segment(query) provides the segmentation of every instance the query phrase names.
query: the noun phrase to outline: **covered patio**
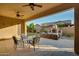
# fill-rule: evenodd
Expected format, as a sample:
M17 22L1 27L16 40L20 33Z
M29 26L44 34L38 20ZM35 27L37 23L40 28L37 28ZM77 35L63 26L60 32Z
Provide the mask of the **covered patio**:
M0 4L0 21L1 19L0 24L0 51L1 55L3 53L7 53L11 52L10 53L9 55L13 54L12 55L61 55L63 54L70 55L77 55L75 54L76 53L79 54L79 38L78 40L79 36L78 37L79 33L78 29L79 29L78 25L79 25L78 23L79 21L78 22L79 16L78 18L79 13L79 9L78 6L79 4L69 4L68 3L66 4L62 3L64 4L60 3L49 3L51 4L47 3L43 4L45 3L39 3L39 4L44 6L41 8L35 8L35 10L33 11L28 7L23 7L21 6L26 4ZM36 49L36 52L31 51L34 49L30 48L31 49L25 48L20 48L22 49L16 48L19 50L17 51L14 47L14 43L12 37L12 36L16 36L18 39L22 33L23 34L27 35L27 31L26 22L29 21L33 20L37 18L43 17L51 14L55 14L55 13L69 9L71 8L74 8L75 10L75 40L74 45L69 41L68 40L69 44L72 44L72 46L67 47L70 48L71 48L70 51L68 54L67 51L69 51L66 47L66 49L60 48L60 49L56 47L53 46L52 48L50 45L46 46L46 49L45 48L45 46L44 47L44 48L42 46L45 45L46 45L46 43L45 43L41 40L45 40L47 43L48 41L43 38L41 38L40 46L42 44L39 49ZM25 16L19 18L17 17L16 16L16 12L19 11L20 11L20 14L23 15ZM54 40L52 45L56 45L56 43ZM44 51L41 52L39 51L41 51L41 49L44 49ZM59 50L61 52L63 53L56 52ZM49 49L47 49L47 47L51 48ZM56 42L59 43L60 43L60 41ZM51 42L49 39L49 43ZM60 44L60 45L64 45L62 44L64 43ZM49 51L48 52L47 50L51 50ZM46 50L47 51L45 53L45 51ZM52 53L50 52L53 51ZM65 51L66 51L66 52L62 52ZM75 52L74 54L74 50ZM39 52L41 53L39 54L39 53ZM62 40L61 41L62 43Z

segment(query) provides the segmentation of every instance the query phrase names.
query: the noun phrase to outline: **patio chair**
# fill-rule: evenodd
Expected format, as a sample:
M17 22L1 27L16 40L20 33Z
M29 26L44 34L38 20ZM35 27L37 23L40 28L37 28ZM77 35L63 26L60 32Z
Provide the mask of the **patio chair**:
M14 42L15 48L16 50L18 42L16 37L14 36L12 37Z
M39 45L40 37L34 37L33 40L29 40L27 43L32 45L34 47L34 51L35 51L35 47L37 44L39 48Z
M23 43L23 47L24 47L24 44L26 41L27 45L29 45L30 48L30 45L32 45L34 47L34 51L35 51L35 46L38 45L39 48L39 41L40 41L40 37L34 37L33 40L29 40L27 36L23 34L21 35L21 38ZM29 45L29 44L31 44Z
M31 47L30 46L29 44L31 44L32 46L33 40L29 40L27 36L24 34L22 34L21 37L22 42L23 46L24 49L25 46L24 45L26 42L27 46Z
M34 50L35 52L35 47L37 44L39 49L39 47L40 37L37 37L33 38L33 42L32 45L34 46Z
M21 38L23 45L23 49L24 47L25 42L26 43L28 38L27 37L24 33L23 35L22 33Z

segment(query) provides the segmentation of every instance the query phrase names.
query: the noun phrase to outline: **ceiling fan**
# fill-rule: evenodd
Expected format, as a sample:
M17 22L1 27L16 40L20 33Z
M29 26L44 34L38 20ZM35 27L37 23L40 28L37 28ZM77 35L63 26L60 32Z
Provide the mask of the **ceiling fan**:
M27 5L23 5L23 7L30 6L30 7L34 12L34 8L35 6L41 8L42 6L43 5L39 5L34 3L30 3Z
M18 17L18 18L23 16L25 16L21 14L20 11L16 11L16 17Z

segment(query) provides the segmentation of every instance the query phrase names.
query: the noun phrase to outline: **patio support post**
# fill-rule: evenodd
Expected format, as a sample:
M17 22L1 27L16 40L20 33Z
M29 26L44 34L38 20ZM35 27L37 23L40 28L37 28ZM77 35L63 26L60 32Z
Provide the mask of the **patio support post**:
M75 44L74 48L75 52L79 55L79 7L75 7Z
M22 21L21 24L21 34L23 34L27 35L27 32L26 21Z

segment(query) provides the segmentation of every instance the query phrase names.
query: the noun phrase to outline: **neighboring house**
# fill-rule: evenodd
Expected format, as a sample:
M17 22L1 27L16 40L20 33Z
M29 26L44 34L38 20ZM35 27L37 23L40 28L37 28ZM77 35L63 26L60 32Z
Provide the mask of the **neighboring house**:
M57 29L58 31L58 27L55 23L54 25L42 26L41 26L44 31L47 32L53 32L51 31L55 29L56 30Z
M41 26L44 31L51 32L51 31L53 27L53 25L48 25L50 26Z
M53 29L55 25L63 24L65 26L63 27L73 26L75 25L71 23L71 20L65 20L63 21L52 22L44 23L41 25L43 29L46 29L44 30L49 31ZM58 29L58 26L57 27Z
M41 30L41 26L38 24L36 24L35 27L36 32L40 32Z

